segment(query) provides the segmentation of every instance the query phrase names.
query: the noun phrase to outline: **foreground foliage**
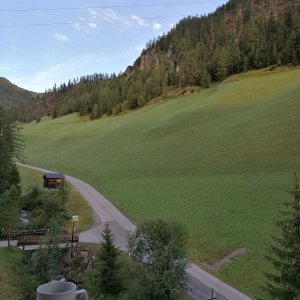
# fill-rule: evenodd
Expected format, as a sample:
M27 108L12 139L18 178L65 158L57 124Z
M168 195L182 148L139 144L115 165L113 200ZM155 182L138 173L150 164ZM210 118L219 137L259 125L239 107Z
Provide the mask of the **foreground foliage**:
M36 300L36 290L39 285L58 279L64 274L65 262L69 255L69 248L60 246L59 235L59 228L55 223L54 218L51 223L49 232L41 242L39 250L35 251L23 252L22 261L17 265L16 270L17 283L19 288L19 296L18 300Z
M19 135L15 127L4 109L0 105L0 237L6 235L10 241L11 235L11 231L19 227L19 212L21 207L20 198L21 189L20 184L20 177L14 161L20 155L21 149Z
M144 291L144 299L177 299L184 289L185 285L185 270L188 264L186 258L185 247L187 236L186 232L181 224L176 222L159 220L152 220L139 225L135 233L129 238L129 252L132 259L142 264L145 272L143 277L139 281L144 281L143 286L147 287Z
M107 297L119 295L124 289L121 276L121 271L120 257L119 259L120 254L119 250L115 246L113 241L114 237L112 233L108 224L106 224L102 234L103 240L100 244L97 255L96 263L94 268L90 275L89 281L90 291L93 296L97 299L106 299Z
M182 225L176 222L157 220L153 220L140 224L136 231L129 239L128 248L130 255L121 254L115 247L113 243L113 236L108 226L105 227L103 234L103 240L98 251L96 262L92 268L84 277L84 283L93 300L107 299L138 300L149 300L182 299L185 287L185 269L187 265L187 261L185 257L185 249L186 233Z
M8 237L9 244L10 246L11 232L12 231L20 228L19 213L21 205L20 204L20 196L18 188L14 185L13 184L9 190L4 193L0 199L0 228L4 234Z
M19 157L21 151L20 138L16 128L12 122L7 115L7 113L0 105L0 196L4 191L9 190L12 185L14 185L19 189L20 179L16 166L14 162L14 158Z
M23 196L22 203L23 209L26 209L29 213L29 225L26 227L29 229L47 229L53 218L58 226L65 228L67 221L71 218L66 210L66 205L69 200L69 196L68 191L65 187L62 191L52 190L46 191L40 189L34 186L30 192Z
M277 272L275 273L266 273L268 281L265 289L270 293L270 299L291 300L300 299L300 222L300 188L298 179L296 179L296 183L294 189L289 192L295 198L285 204L289 211L282 212L283 219L277 222L276 224L281 234L280 236L273 236L274 244L270 249L270 254L269 258Z
M68 262L69 253L68 242L65 246L61 244L61 237L64 233L63 229L66 228L66 223L68 219L65 209L65 204L68 200L68 194L64 191L42 191L35 187L30 192L24 195L22 201L23 207L29 211L29 224L26 229L48 229L48 233L41 239L40 246L37 251L33 251L23 252L22 261L17 265L16 269L17 283L19 287L19 300L32 300L36 299L36 289L39 285L59 278L65 272L64 270Z
M21 250L14 248L0 248L0 283L1 299L6 300L18 300L18 290L19 286L16 283L16 276L15 271L18 265L21 260L22 255Z

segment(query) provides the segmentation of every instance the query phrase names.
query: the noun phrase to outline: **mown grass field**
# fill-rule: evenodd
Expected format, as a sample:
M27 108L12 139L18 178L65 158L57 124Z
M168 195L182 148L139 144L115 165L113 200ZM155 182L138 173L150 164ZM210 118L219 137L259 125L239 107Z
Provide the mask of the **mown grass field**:
M53 120L45 118L39 125L34 122L25 126L23 131L26 144L25 154L27 163L58 170L84 179L112 201L135 222L151 218L171 218L182 220L189 231L189 256L196 263L212 263L239 247L247 247L247 253L223 269L216 275L252 296L261 295L260 286L263 280L262 271L270 268L264 258L274 230L273 221L279 217L278 211L283 201L289 198L287 191L294 183L293 173L300 170L300 141L299 137L300 123L300 69L280 69L272 72L264 70L234 76L219 85L192 95L179 97L162 103L149 106L122 116L106 118L91 122L84 122L75 114Z
M66 209L69 216L76 215L80 216L79 220L76 224L76 228L77 232L80 232L89 229L93 226L94 222L93 212L90 206L76 189L70 184L66 183L69 193L69 200L66 205ZM43 173L33 170L22 167L18 167L19 172L21 177L21 184L23 192L27 192L31 190L33 186L36 186L43 189L43 178L42 180ZM67 225L70 230L72 226L71 218Z

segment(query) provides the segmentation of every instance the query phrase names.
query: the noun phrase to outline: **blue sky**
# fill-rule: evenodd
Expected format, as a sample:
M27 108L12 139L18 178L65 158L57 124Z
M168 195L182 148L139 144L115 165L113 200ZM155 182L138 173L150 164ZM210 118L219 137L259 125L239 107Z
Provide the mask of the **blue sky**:
M96 73L118 73L125 70L127 66L132 64L139 55L147 41L165 32L166 33L183 17L196 14L200 15L214 11L217 7L228 1L224 0L158 0L154 1L120 0L102 1L90 0L86 1L80 0L53 0L49 1L31 0L1 1L0 16L0 32L1 36L0 59L0 76L5 77L19 86L37 92L42 92L47 88L53 87L54 83L59 84L75 77Z

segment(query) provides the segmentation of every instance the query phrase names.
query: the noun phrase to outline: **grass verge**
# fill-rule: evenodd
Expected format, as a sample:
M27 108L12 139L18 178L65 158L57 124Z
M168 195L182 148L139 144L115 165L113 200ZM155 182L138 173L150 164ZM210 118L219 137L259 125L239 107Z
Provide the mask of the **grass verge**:
M21 258L21 251L18 249L0 248L0 289L1 299L6 300L17 300L16 295L18 295L18 288L15 283L15 266L20 258Z

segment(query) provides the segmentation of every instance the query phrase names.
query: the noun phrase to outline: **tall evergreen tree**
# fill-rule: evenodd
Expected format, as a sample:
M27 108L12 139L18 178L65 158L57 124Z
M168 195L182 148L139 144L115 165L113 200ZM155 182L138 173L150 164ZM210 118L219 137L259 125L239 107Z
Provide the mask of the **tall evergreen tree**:
M120 253L113 243L114 237L108 224L106 224L102 234L103 240L100 245L100 249L98 257L98 262L97 273L96 280L97 278L100 293L106 296L111 295L118 295L122 290L122 286L120 274L120 265L118 259Z
M13 161L16 156L18 156L20 150L20 146L18 143L17 131L13 125L10 121L4 109L0 106L0 196L5 190L9 190L12 185L14 184L18 187L20 180L14 161Z
M10 246L11 231L18 228L19 224L20 199L19 191L17 187L15 185L11 186L10 190L5 192L2 196L2 200L0 203L0 228L4 229L4 232L7 232L8 242L9 240L9 245L7 246Z
M267 282L265 288L268 292L271 299L293 300L300 299L300 188L298 179L296 175L296 181L294 189L289 192L293 197L293 200L285 203L288 210L281 212L283 219L275 224L281 232L280 237L273 237L274 245L269 249L270 254L268 258L274 266L276 273L266 273Z

